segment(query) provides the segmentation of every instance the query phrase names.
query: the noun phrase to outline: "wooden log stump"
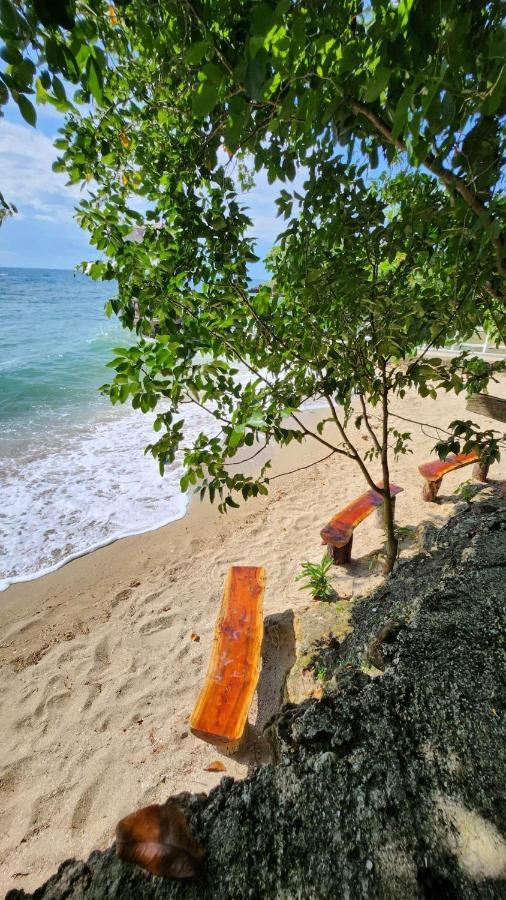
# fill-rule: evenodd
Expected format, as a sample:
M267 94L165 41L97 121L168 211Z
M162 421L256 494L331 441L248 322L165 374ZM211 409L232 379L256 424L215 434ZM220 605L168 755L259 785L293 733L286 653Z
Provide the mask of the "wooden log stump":
M328 544L328 553L335 565L344 565L350 562L351 558L353 539L353 533L348 542L339 548L332 545Z
M473 472L472 470L473 478L476 480L483 483L486 483L488 478L489 464L483 463L479 461L473 466Z
M423 485L422 492L422 496L424 501L429 502L436 502L438 492L442 482L442 479L432 481L425 481Z

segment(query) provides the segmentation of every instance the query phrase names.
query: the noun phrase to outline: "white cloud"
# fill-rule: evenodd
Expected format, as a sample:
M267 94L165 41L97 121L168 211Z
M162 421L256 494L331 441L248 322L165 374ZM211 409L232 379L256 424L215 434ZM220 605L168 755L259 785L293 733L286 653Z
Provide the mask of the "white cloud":
M71 220L75 204L79 194L79 186L66 186L66 175L52 171L52 165L57 157L57 152L53 146L51 139L41 132L27 126L11 122L4 119L0 121L0 189L8 201L16 205L21 213L31 214L46 221L67 223Z

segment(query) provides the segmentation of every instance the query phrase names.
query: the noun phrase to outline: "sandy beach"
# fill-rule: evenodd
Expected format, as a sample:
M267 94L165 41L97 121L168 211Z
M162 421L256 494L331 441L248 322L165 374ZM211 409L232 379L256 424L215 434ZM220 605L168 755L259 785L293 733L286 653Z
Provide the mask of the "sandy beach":
M295 580L302 561L321 559L320 529L337 510L367 488L362 475L351 460L335 456L310 468L272 480L270 496L252 501L224 517L208 505L193 502L184 518L152 533L122 540L89 554L36 581L14 585L0 596L0 646L2 727L0 733L0 895L11 887L34 889L67 857L82 857L111 843L117 820L137 808L182 791L209 791L224 774L242 778L262 758L261 727L280 706L291 649L284 645L283 622L312 601ZM266 625L261 678L250 716L252 739L247 749L238 757L220 757L216 749L191 736L188 719L203 680L226 571L233 563L265 566L267 579L264 609ZM429 459L437 435L402 422L402 430L413 431L412 452L392 463L391 478L405 489L397 500L397 524L414 528L427 521L442 525L456 508L455 487L472 476L470 467L445 476L437 505L422 502L417 465ZM352 564L332 571L332 583L339 596L363 595L381 580L369 555L380 548L384 537L373 516L355 532ZM392 411L443 428L454 418L472 418L484 428L501 429L501 423L466 413L464 396L440 395L436 401L408 396ZM326 454L324 447L308 441L275 454L272 474L277 475L308 465ZM506 478L505 460L491 468L490 480ZM206 767L219 757L227 772L208 772ZM402 554L415 552L412 539L403 541ZM313 412L305 414L313 422L322 416ZM504 394L504 382L490 392ZM372 467L379 478L379 463Z

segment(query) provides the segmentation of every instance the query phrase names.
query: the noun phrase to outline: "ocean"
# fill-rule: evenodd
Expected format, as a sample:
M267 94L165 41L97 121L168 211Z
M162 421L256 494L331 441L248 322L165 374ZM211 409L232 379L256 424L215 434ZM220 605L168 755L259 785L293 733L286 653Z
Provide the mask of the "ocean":
M181 468L176 462L161 479L155 459L144 455L144 447L153 438L152 417L122 406L114 407L97 389L112 376L106 365L114 347L129 345L133 336L123 330L115 318L105 318L104 303L114 292L114 284L97 283L72 271L0 268L0 591L13 582L27 580L54 569L74 557L123 536L147 531L183 516L189 499L178 490ZM206 426L202 416L192 411L188 419L187 434Z

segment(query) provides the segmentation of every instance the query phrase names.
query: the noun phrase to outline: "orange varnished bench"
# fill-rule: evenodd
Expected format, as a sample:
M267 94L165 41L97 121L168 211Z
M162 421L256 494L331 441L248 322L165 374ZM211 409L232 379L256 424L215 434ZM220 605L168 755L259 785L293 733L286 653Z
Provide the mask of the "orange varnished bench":
M436 460L423 464L418 467L419 472L425 480L422 493L424 500L428 502L435 502L437 494L444 476L452 471L468 465L474 463L473 475L477 480L485 482L487 478L489 466L484 464L480 463L477 451L472 451L471 453L465 454L451 454L444 460Z
M376 509L383 505L384 497L376 491L370 489L348 505L333 517L327 525L321 530L322 544L326 544L335 564L342 565L350 562L354 529L368 516ZM390 493L394 503L396 495L403 491L402 487L390 484ZM382 487L381 481L377 486Z
M196 703L190 722L191 732L203 740L221 747L229 752L238 747L246 725L248 713L258 680L263 632L263 598L265 586L265 570L260 567L233 566L229 570L226 580L223 598L216 625L210 659L204 684Z

